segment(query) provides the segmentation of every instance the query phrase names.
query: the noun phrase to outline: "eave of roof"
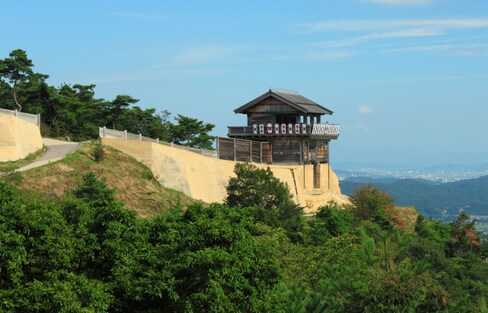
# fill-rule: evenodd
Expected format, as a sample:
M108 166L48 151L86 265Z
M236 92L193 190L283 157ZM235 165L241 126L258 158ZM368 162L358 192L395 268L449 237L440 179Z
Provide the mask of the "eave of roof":
M302 96L298 94L287 93L270 89L262 95L234 110L235 113L245 113L246 110L252 107L263 100L269 97L273 97L287 104L301 112L305 114L333 114L333 111L330 110Z

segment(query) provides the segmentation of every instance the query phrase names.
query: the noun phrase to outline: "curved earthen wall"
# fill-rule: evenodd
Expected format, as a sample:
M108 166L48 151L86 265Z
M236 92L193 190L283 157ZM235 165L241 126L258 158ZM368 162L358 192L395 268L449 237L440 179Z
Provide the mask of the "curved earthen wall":
M24 158L29 154L41 149L43 145L39 127L31 123L25 121L14 116L0 114L0 162L15 161Z
M193 198L208 202L222 202L226 196L226 188L229 178L233 176L234 162L203 156L193 152L154 143L142 141L103 138L102 142L132 156L149 167L157 178L163 185L183 192ZM339 182L337 176L327 164L321 164L321 177L320 182L321 188L313 189L313 165L266 165L254 164L259 167L265 168L269 166L275 176L287 184L296 203L304 207L306 212L313 212L332 199L340 204L348 202L347 197L340 193Z

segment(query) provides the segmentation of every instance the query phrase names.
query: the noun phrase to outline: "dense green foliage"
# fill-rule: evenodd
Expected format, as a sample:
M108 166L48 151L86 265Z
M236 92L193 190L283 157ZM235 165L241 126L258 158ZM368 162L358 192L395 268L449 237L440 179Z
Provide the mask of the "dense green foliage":
M98 127L105 126L112 129L123 130L137 134L199 148L212 148L213 137L209 135L215 125L180 115L175 118L175 124L170 121L171 114L166 110L158 114L154 108L143 109L135 105L139 100L124 94L118 95L112 100L107 100L95 97L95 85L70 84L63 84L59 87L49 86L46 81L48 75L33 72L33 62L27 56L25 51L18 49L11 52L9 56L0 61L0 108L17 109L27 113L40 114L42 125L41 130L44 136L59 137L67 137L76 141L98 138Z
M249 163L237 163L234 170L236 177L230 178L227 188L227 192L226 205L233 207L252 207L257 209L269 219L276 221L288 219L301 214L301 209L293 201L287 185L277 179L269 168L265 169L258 169L256 166Z
M261 169L250 163L236 163L234 170L236 176L230 178L227 188L227 196L225 200L226 205L231 207L246 208L253 216L257 222L263 223L272 227L282 227L287 231L290 238L294 241L303 241L300 231L302 224L302 208L295 204L290 193L287 185L275 177L270 169Z
M361 220L370 221L379 225L386 229L390 228L390 218L387 211L390 210L394 207L394 201L389 195L370 185L366 185L357 189L350 197L352 203L355 208L355 212Z
M12 85L12 94L15 104L20 111L22 110L22 106L18 101L16 92L18 83L25 82L29 76L34 76L32 69L33 65L31 60L27 58L25 51L18 49L12 51L6 59L0 60L0 75L10 82ZM45 77L37 75L36 79L37 77L42 79Z
M171 130L172 142L182 145L201 148L206 149L211 149L213 137L212 137L207 134L214 128L214 124L207 124L194 118L186 117L178 114L175 119L178 124L171 125L170 130Z
M486 261L486 243L480 242L472 221L464 214L449 225L418 216L413 234L402 231L387 215L392 199L372 186L358 189L353 196L354 205L344 208L332 203L321 208L315 219L307 220L299 216L279 216L279 223L261 218L265 211L279 211L291 201L288 192L276 196L283 201L260 201L252 195L262 188L280 191L282 184L266 171L246 165L236 166L237 181L245 181L247 176L258 177L270 185L245 186L251 191L247 198L242 188L239 192L246 203L241 206L228 199L229 204L191 205L185 210L176 207L168 212L146 219L140 219L114 199L114 192L92 173L87 173L71 198L58 202L26 200L5 182L0 182L0 311L5 312L485 312L488 308L488 265Z
M5 182L0 184L0 311L27 312L157 312L248 311L260 312L270 309L266 299L269 291L279 280L279 266L276 249L260 242L262 230L245 211L214 204L207 207L197 203L184 211L177 208L152 219L139 219L114 199L112 191L92 173L88 173L74 193L74 197L61 203L23 201Z

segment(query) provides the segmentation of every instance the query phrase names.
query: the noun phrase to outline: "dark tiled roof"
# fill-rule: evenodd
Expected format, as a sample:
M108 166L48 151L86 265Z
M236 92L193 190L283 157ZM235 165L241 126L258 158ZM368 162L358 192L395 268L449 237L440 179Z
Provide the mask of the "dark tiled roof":
M269 97L273 97L293 107L301 112L305 114L332 114L332 111L308 99L297 93L288 92L270 89L269 91L255 99L240 107L233 111L236 113L245 113L246 110L252 107L263 100Z

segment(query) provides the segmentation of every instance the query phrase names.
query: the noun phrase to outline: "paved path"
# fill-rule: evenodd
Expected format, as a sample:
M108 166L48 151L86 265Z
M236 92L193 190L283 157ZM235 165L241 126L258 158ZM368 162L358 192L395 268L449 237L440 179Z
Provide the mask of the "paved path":
M37 160L34 162L16 170L19 171L25 171L34 168L42 166L48 164L48 163L57 161L63 158L68 154L73 153L78 148L79 144L78 142L68 142L46 138L43 138L43 143L47 148L47 152Z

